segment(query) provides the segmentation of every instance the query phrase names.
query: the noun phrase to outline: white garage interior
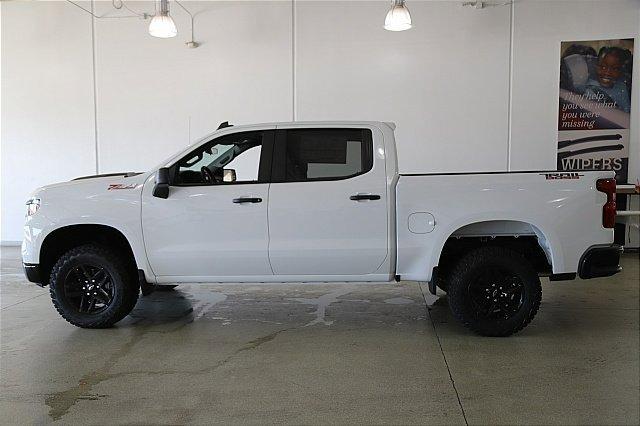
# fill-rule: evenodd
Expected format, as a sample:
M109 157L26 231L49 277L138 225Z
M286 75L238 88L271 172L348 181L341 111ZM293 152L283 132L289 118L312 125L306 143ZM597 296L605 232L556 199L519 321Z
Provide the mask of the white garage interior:
M622 272L610 278L553 282L543 278L542 310L527 329L507 339L478 337L455 322L443 290L432 296L425 282L402 281L390 284L187 284L141 297L132 313L111 329L89 330L73 327L58 316L49 299L49 290L26 282L20 256L26 201L35 188L88 175L148 170L215 131L222 122L238 125L255 123L354 120L395 122L399 169L402 174L540 171L556 170L561 41L635 39L628 156L628 184L640 181L640 0L526 0L477 2L406 0L414 27L406 31L385 31L383 25L390 1L168 1L178 36L160 39L149 35L149 21L157 6L155 1L1 1L1 208L0 239L2 243L0 405L6 424L272 424L636 424L640 421L638 216L618 217L626 253L621 257ZM449 200L464 209L473 208L453 190ZM638 211L638 195L629 195L624 209Z

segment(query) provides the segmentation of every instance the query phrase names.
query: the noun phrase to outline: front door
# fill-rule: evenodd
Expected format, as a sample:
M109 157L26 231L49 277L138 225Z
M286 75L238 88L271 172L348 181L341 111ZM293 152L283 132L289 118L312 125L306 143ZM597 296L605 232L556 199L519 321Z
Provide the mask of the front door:
M277 129L272 172L272 182L269 192L269 232L270 236L269 255L274 274L304 276L316 281L313 276L342 276L351 277L388 272L379 270L388 255L387 189L382 134L378 129L358 128L305 128Z
M171 184L168 199L156 198L152 194L155 181L151 178L145 186L143 193L142 222L145 245L150 266L160 281L234 281L251 280L257 276L273 275L268 258L268 236L267 209L269 197L269 176L274 134L273 130L227 134L201 145L179 160L170 168Z

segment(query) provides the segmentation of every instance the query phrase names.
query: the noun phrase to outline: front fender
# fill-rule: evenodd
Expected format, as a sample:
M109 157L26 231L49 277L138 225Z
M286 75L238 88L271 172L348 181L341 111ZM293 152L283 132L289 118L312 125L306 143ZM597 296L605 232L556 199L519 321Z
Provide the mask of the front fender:
M131 247L138 268L143 270L148 279L155 280L147 261L143 242L140 216L141 208L141 192L143 179L137 176L132 178L116 177L109 177L76 181L44 188L33 194L42 201L37 213L25 219L22 247L23 263L39 264L42 246L47 237L54 231L73 225L101 225L115 229L125 237Z

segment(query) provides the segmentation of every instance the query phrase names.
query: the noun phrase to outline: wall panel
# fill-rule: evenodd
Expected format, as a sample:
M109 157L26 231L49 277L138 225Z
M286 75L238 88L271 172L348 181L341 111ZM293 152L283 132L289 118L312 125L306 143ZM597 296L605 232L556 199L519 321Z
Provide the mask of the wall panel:
M409 31L394 33L382 29L389 2L304 2L297 3L296 24L297 117L302 120L350 119L396 121L400 169L404 172L428 172L482 170L506 170L507 160L510 10L509 6L480 10L462 7L460 2L440 2L416 1L408 3L416 26Z
M183 2L195 16L195 39L202 43L197 49L189 49L184 44L189 38L189 16L174 5L171 12L180 33L174 39L159 39L148 36L146 23L136 19L100 20L97 26L98 140L101 172L144 170L155 165L176 151L216 129L220 122L228 120L231 124L291 120L291 2ZM138 11L154 9L148 2L130 2L131 7Z
M1 241L16 241L21 239L26 200L31 191L41 185L95 173L93 92L91 50L91 22L84 13L71 5L59 2L2 2L1 26L2 36L1 54L2 58L1 101L2 105L1 149L2 153L1 176ZM88 2L80 2L89 8Z

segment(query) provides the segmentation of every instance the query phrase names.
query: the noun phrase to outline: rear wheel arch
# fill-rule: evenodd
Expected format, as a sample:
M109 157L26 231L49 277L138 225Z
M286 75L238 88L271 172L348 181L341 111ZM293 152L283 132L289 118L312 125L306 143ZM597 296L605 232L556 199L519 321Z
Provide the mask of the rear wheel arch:
M514 220L491 220L472 222L459 226L448 234L436 256L435 266L432 275L432 281L441 288L446 286L444 280L447 274L464 255L481 247L503 247L519 253L531 262L535 270L540 274L544 275L552 272L554 264L557 260L548 234L542 231L540 227L526 221Z
M132 245L124 234L119 230L111 226L100 224L78 224L61 227L50 232L41 243L39 254L39 260L42 276L46 281L44 285L48 284L49 276L54 265L60 257L73 248L88 244L94 244L108 248L117 254L123 261L127 271L133 277L137 277L138 267Z

